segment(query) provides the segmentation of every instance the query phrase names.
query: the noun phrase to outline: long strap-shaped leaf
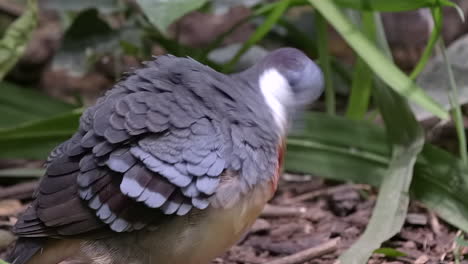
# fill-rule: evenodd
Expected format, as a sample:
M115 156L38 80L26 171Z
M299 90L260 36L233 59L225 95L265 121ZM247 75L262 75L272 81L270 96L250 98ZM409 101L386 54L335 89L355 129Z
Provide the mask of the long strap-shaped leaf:
M24 51L31 35L37 24L37 5L36 0L28 0L27 8L23 15L19 18L10 26L9 26L0 42L0 81L16 63Z
M358 57L355 66L349 100L347 108L346 115L349 118L358 120L363 119L367 112L370 100L373 82L373 75L371 70L362 58ZM373 13L371 12L363 11L361 16L363 21L363 25L365 26L369 23L365 23L365 21L370 19L373 20ZM358 11L349 11L354 12L358 13ZM365 27L363 31L366 31Z
M385 145L386 133L381 127L364 120L357 121L338 116L331 116L321 113L308 113L305 117L304 133L288 138L288 148L285 165L287 171L308 173L335 180L346 181L380 186L386 174L390 161L391 149ZM414 177L410 190L411 197L423 203L430 209L434 211L447 222L462 230L468 232L468 203L466 199L466 193L468 193L468 168L458 157L432 145L426 144L416 163Z
M449 116L447 112L421 89L418 85L394 65L382 52L377 49L375 45L360 32L358 28L348 21L332 0L308 0L328 21L341 35L356 52L384 82L397 92L418 104L426 110L443 119L448 119Z
M354 8L369 11L394 12L413 10L426 7L443 6L447 6L456 7L456 5L449 0L394 0L390 1L386 0L335 0L337 4L343 7Z
M0 158L18 158L41 159L46 158L48 153L57 145L70 137L77 129L79 118L81 114L81 110L74 110L76 111L69 112L48 118L30 121L12 128L0 129Z
M380 111L384 120L388 138L392 146L392 155L388 169L384 177L380 187L379 193L373 213L368 225L364 233L353 246L342 255L339 259L341 263L350 264L366 264L375 249L379 248L381 244L399 232L403 225L406 217L407 209L409 202L409 190L413 175L413 170L417 157L421 151L424 144L424 134L422 129L415 118L405 99L396 93L381 82L377 82L374 93ZM368 32L372 39L376 39L376 33ZM367 23L371 23L375 30L375 24L368 20Z

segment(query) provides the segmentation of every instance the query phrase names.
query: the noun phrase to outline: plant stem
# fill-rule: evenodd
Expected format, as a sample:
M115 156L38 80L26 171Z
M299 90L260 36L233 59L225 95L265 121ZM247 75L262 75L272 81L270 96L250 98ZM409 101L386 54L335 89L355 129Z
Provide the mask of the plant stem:
M464 164L468 164L467 144L465 131L464 128L464 122L463 117L461 111L461 107L458 101L458 90L454 75L452 69L449 56L448 57L443 39L439 40L439 48L444 60L444 62L449 80L450 91L449 94L449 99L452 109L452 117L454 121L456 129L458 139L459 143L459 150L460 156Z
M355 68L348 106L346 113L347 117L355 120L359 120L363 119L368 109L372 89L373 79L373 73L362 58L358 57L357 61L355 64ZM374 22L373 13L366 11L362 12L362 22L356 11L351 11L349 15L356 25L357 26L361 25L366 36L372 35L374 30L373 29Z
M256 31L252 35L237 52L234 56L223 68L223 72L230 72L234 66L240 59L244 53L248 51L254 44L262 40L271 29L277 22L288 8L292 0L281 0L271 12L262 25L258 27Z
M328 49L328 39L327 24L325 19L319 12L315 12L314 16L315 20L315 24L317 31L317 48L318 46L319 63L321 67L324 74L325 80L325 91L326 107L327 113L331 115L335 115L336 111L335 93L333 85L332 78L331 61Z
M434 22L434 27L427 45L418 63L410 74L410 78L414 80L424 69L431 56L436 43L440 36L442 27L442 11L441 7L437 7L432 10L432 15Z

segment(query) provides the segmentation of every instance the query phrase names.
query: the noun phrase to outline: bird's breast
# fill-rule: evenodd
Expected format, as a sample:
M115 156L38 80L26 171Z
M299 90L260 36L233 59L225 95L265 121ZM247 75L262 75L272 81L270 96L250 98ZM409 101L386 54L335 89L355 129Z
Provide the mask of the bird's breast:
M286 145L284 140L282 140L280 144L278 146L278 160L276 169L275 174L272 179L271 181L271 185L272 187L271 189L273 195L276 190L278 185L278 184L280 176L282 175L284 163L284 157Z
M238 202L229 208L211 208L205 212L199 211L191 214L175 223L163 233L168 232L165 236L173 248L168 250L173 252L165 258L172 264L204 264L221 254L239 240L242 236L254 222L261 212L265 204L271 195L269 190L268 185L262 185L253 190L250 194L239 198ZM153 242L156 249L158 246L158 237L162 235L157 232L147 239Z
M211 207L206 210L191 211L187 216L176 217L167 222L156 227L152 230L143 230L126 236L119 241L108 242L106 246L114 247L112 251L121 253L116 262L126 260L121 263L144 264L206 264L216 257L220 255L237 242L254 222L261 212L265 204L272 197L271 181L257 186L248 193L239 197L235 203L225 207Z

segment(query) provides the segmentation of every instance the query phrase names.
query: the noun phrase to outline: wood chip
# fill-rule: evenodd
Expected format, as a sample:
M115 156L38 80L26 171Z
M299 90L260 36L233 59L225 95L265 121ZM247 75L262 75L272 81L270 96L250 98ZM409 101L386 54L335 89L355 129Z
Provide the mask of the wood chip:
M424 226L427 225L428 221L428 219L426 215L424 214L412 213L408 213L406 218L406 222L413 225L420 225Z
M19 200L0 200L0 216L13 216L23 211L24 207L23 206Z
M29 181L31 182L27 182L18 184L8 187L4 187L0 193L0 199L31 199L34 192L34 191L38 185L38 181Z
M305 207L294 207L276 206L268 204L267 204L264 209L261 215L261 217L267 218L282 217L297 217L304 216L307 212L307 208Z
M263 219L260 218L256 220L249 231L249 233L257 233L262 232L269 231L271 227L271 224L267 221Z
M332 252L336 250L340 241L340 238L335 238L324 243L318 246L307 249L299 252L295 254L278 259L266 263L268 264L292 264L303 263L313 258Z
M429 261L429 257L426 255L422 255L416 259L414 263L415 264L424 264L428 262Z
M12 217L10 217L8 221L0 221L0 228L5 227L12 227L16 224L17 220L16 218Z
M357 184L353 185L341 185L323 189L321 189L300 195L283 201L282 204L294 204L314 199L318 197L326 195L330 195L341 192L351 189L358 190L367 189L371 188L367 185Z
M24 11L24 7L17 3L12 2L8 1L0 1L0 12L6 14L10 16L17 17L21 15Z
M271 231L270 235L273 237L282 238L288 237L294 233L303 230L303 226L295 222L292 222L287 224L279 226L279 227Z
M433 232L436 236L440 236L442 234L440 221L435 213L430 211L429 214L430 222L429 220L430 226Z

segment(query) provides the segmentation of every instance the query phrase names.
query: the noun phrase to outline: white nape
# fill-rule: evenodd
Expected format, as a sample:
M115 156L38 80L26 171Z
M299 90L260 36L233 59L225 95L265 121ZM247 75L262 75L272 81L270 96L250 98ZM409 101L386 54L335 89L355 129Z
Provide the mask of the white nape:
M276 122L282 131L285 132L287 127L287 114L286 107L292 103L293 99L293 94L290 86L286 78L275 69L271 68L264 71L261 75L259 79L259 86L261 90L267 104L270 108L272 112L274 118Z

